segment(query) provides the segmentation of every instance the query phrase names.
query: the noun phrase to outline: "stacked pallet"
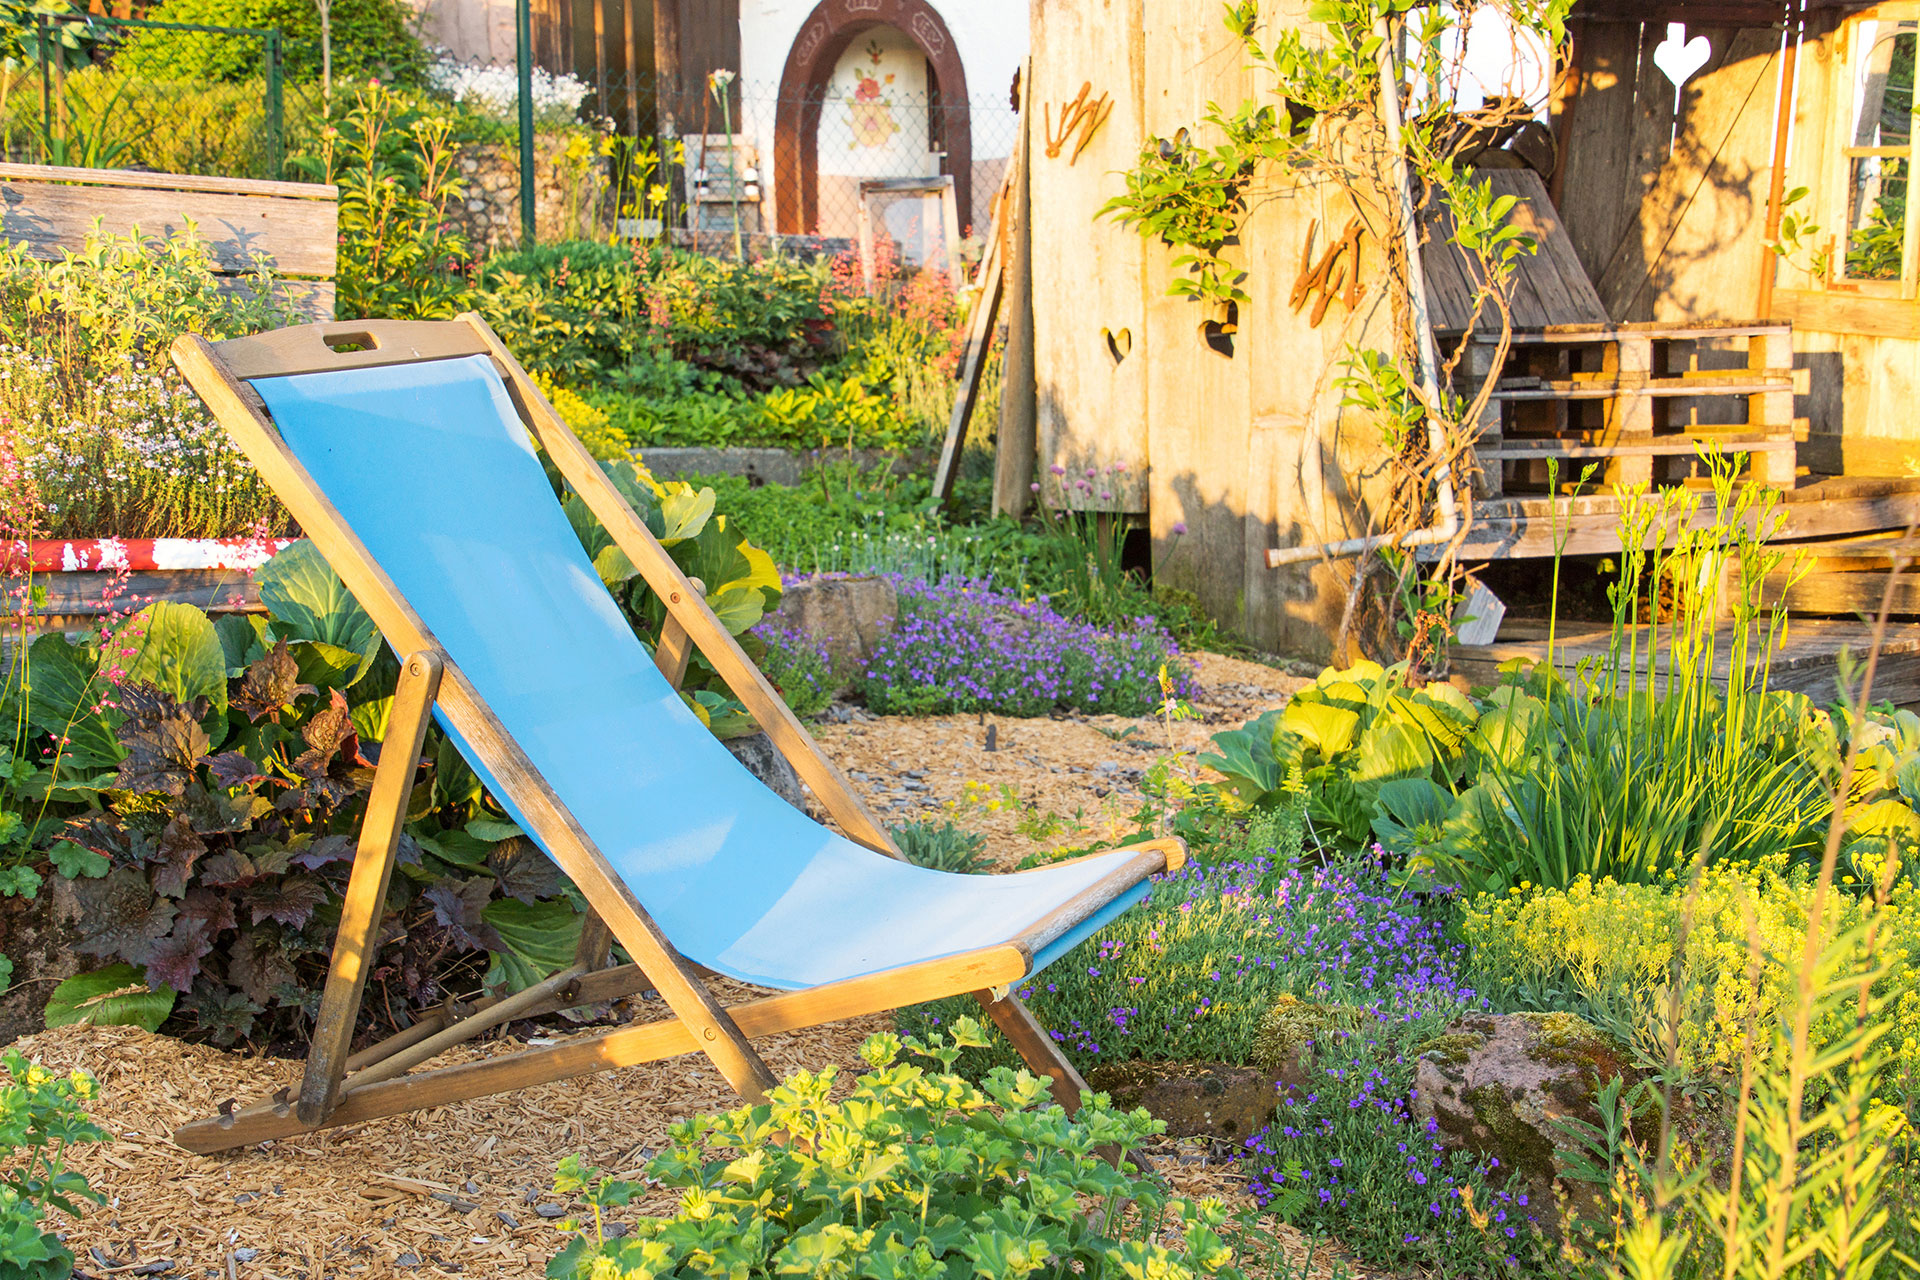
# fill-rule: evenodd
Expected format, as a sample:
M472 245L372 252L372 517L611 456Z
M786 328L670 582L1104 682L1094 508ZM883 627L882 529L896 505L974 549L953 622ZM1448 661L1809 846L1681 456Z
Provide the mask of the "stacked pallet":
M1594 323L1517 330L1502 368L1494 371L1495 338L1485 333L1443 335L1467 345L1457 366L1458 393L1471 398L1491 372L1496 384L1478 424L1476 451L1484 497L1547 490L1550 459L1562 459L1556 473L1563 485L1578 481L1592 468L1586 488L1681 482L1704 473L1707 455L1745 455L1747 479L1790 489L1796 472L1791 326L1778 323L1680 326Z

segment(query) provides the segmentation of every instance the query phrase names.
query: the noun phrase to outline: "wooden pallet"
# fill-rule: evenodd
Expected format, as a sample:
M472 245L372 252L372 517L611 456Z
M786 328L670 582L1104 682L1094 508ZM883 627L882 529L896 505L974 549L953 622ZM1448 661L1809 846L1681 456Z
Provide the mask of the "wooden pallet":
M1555 325L1516 332L1500 370L1492 370L1497 341L1485 332L1442 334L1453 350L1466 343L1457 370L1457 392L1472 398L1490 372L1498 379L1478 423L1476 455L1480 471L1477 493L1484 498L1548 490L1551 457L1571 462L1556 469L1559 484L1578 482L1591 462L1599 463L1586 488L1673 483L1701 473L1708 454L1746 455L1747 478L1781 488L1792 486L1796 470L1790 325L1766 323L1718 325Z

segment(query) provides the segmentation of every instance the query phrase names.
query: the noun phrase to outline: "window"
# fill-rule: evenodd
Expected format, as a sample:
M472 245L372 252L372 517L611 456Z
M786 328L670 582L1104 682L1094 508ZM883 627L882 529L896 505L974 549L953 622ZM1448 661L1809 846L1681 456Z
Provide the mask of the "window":
M1844 248L1833 268L1840 278L1869 286L1867 291L1879 293L1897 290L1901 296L1912 297L1920 263L1911 231L1920 228L1908 215L1909 176L1912 164L1916 44L1920 42L1920 14L1913 5L1884 5L1879 16L1858 22L1848 45L1845 68L1851 101L1849 132L1842 154Z

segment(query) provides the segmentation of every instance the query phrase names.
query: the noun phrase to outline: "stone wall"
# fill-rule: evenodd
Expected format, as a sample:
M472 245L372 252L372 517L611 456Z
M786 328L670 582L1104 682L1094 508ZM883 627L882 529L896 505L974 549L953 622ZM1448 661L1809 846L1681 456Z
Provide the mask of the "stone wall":
M610 227L609 192L605 160L596 155L583 159L567 154L574 134L555 133L535 135L535 214L537 238L546 241L592 236ZM521 238L519 153L517 143L476 145L463 150L458 164L468 189L464 206L453 211L476 253L519 244Z

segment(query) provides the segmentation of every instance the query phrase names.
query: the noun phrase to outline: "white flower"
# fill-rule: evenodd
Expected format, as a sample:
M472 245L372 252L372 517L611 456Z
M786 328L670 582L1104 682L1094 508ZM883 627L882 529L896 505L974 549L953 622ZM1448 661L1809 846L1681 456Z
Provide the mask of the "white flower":
M444 57L430 66L427 77L434 87L472 111L509 125L517 121L518 79L515 68L476 63L463 63ZM536 126L552 127L578 122L579 108L590 90L586 83L570 75L555 76L535 67L532 73L532 100Z

